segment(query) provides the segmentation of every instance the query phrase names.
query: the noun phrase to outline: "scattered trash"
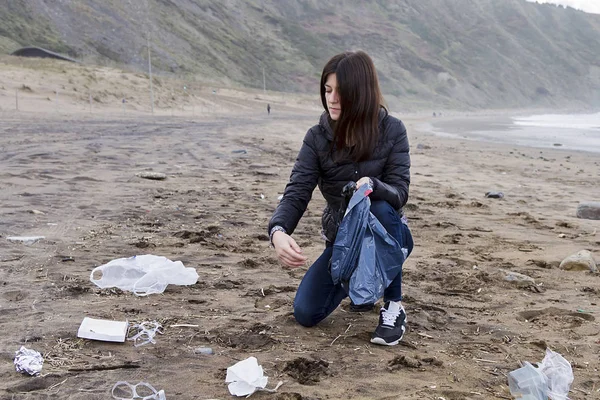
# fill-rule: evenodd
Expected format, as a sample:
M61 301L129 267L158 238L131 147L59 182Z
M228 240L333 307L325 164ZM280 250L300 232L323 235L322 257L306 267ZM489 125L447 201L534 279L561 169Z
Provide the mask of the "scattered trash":
M87 339L114 342L124 342L127 335L128 327L128 321L116 321L96 319L85 317L80 326L78 332L78 337Z
M490 192L486 192L485 197L488 198L495 198L500 199L504 197L504 196L503 192L502 192L488 191Z
M241 149L239 150L233 150L232 153L235 154L247 154L247 151L245 149Z
M164 334L162 325L155 321L150 322L146 321L139 324L134 324L131 326L131 330L137 333L127 339L133 341L135 347L139 347L145 345L149 343L156 344L154 338L157 333Z
M175 324L168 327L172 328L183 327L197 328L200 326L196 324Z
M214 352L212 348L206 347L199 347L201 348L196 348L194 351L195 354L211 355L215 353Z
M24 236L10 236L12 237L7 237L7 240L13 242L22 243L26 245L30 245L42 240L46 238L43 236L28 236L30 237Z
M45 213L39 210L33 209L28 211L30 212L29 213L36 215L45 215Z
M73 257L69 256L65 257L64 257L60 260L63 262L73 262L76 260Z
M500 271L504 276L504 280L511 282L518 285L528 285L535 284L535 279L527 275L523 274L517 272L500 269Z
M522 367L509 373L508 377L510 393L517 398L536 400L547 400L547 395L548 381L546 376L542 373L540 369L535 367L528 362L524 362Z
M250 357L237 363L232 366L227 368L226 383L229 383L228 388L231 394L235 396L248 396L252 394L257 390L264 389L268 382L268 377L264 376L262 367L258 363L256 357Z
M549 349L546 349L546 354L544 358L537 368L525 361L523 367L509 373L509 386L511 394L520 399L545 400L549 398L553 400L567 400L570 387L574 379L571 365L563 356Z
M277 199L279 201L281 201L283 198L283 194L281 195L279 195Z
M265 198L264 194L261 193L260 196L260 198L264 200Z
M44 360L41 354L35 350L24 348L26 347L22 346L16 353L14 360L14 364L17 372L26 373L33 376L41 373L42 368Z
M174 262L162 256L146 255L117 259L93 269L89 279L100 288L116 287L122 290L131 291L138 296L144 296L156 293L163 293L168 284L181 285L191 285L197 283L198 275L194 268L186 268L181 261ZM98 274L102 275L97 279L93 277Z
M111 393L113 399L122 400L134 400L138 399L145 400L166 400L166 396L164 390L157 391L153 386L145 382L139 382L138 384L134 385L124 381L118 381L113 387Z
M571 364L560 354L549 349L546 349L546 354L540 365L542 372L547 376L549 389L548 394L549 397L554 400L566 400L572 383L574 379Z
M163 173L145 171L137 174L138 177L146 179L155 180L165 180L167 177L167 175Z

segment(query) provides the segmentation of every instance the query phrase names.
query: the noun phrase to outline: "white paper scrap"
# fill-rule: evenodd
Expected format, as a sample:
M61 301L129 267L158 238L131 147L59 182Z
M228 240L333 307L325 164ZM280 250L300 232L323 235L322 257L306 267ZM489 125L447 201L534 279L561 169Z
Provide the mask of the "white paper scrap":
M256 390L265 388L268 382L268 377L264 376L262 367L258 363L256 357L250 357L237 363L227 369L226 383L229 383L228 388L231 394L237 396L247 396L253 394Z
M95 319L85 317L78 330L78 337L94 340L117 342L125 342L128 328L128 321L115 321Z

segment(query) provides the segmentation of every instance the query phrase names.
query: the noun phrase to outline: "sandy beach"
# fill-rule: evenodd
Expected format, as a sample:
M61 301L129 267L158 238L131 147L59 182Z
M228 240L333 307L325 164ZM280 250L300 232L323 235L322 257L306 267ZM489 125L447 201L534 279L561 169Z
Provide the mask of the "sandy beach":
M304 134L318 120L317 95L314 102L271 94L271 98L229 91L197 97L215 103L213 113L177 115L119 114L119 106L95 105L106 113L90 114L63 106L61 113L41 112L9 110L13 90L7 86L1 97L0 130L0 321L3 327L0 399L107 399L115 381L147 382L164 391L168 399L231 399L225 383L226 368L250 356L256 357L269 378L269 389L284 381L276 393L254 393L256 399L510 399L507 375L524 361L541 362L548 346L571 362L575 379L569 395L571 399L599 398L599 276L586 271L562 271L557 265L569 255L588 248L600 260L600 221L577 219L575 213L579 201L600 201L598 154L555 148L543 149L436 136L423 129L432 118L397 115L406 122L411 143L412 177L410 200L406 210L416 247L404 267L404 301L408 317L408 332L399 346L388 348L368 343L378 318L377 312L349 313L347 301L318 327L302 328L291 315L294 292L305 270L282 270L269 246L265 228L285 185ZM193 286L169 286L164 293L141 297L114 289L99 289L89 281L92 269L111 260L141 254L162 255L196 269L200 278ZM153 344L135 348L130 341L120 344L77 339L78 326L85 316L130 322L159 321L165 329ZM318 189L294 236L312 262L321 252L320 217L324 202ZM13 357L22 344L42 353L45 360L41 377L31 377L15 372ZM7 236L45 236L32 246L7 241ZM504 280L510 271L528 275L533 281L517 284ZM147 170L168 175L160 182L136 176ZM485 198L487 191L503 191L503 199ZM213 355L195 354L198 347L212 347ZM274 107L270 117L266 112L267 101Z

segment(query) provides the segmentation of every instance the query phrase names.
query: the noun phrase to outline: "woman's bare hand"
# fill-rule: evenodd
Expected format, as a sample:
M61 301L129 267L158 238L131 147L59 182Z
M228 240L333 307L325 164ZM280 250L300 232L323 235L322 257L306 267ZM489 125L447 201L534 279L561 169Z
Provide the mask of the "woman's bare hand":
M279 260L284 266L291 268L296 268L305 265L307 258L303 255L301 249L292 237L281 231L276 231L273 235L272 242Z

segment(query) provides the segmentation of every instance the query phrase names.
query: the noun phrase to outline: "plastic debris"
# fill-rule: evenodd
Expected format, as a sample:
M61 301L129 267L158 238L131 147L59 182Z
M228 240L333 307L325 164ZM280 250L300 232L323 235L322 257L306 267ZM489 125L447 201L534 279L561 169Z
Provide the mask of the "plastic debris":
M24 346L20 346L22 347L17 351L14 360L14 364L17 372L24 373L34 376L40 374L41 372L44 360L41 354L34 350L25 348Z
M571 364L560 354L549 349L546 349L546 355L539 366L542 371L548 378L548 396L553 400L566 400L572 383L574 379Z
M124 342L127 335L128 327L128 321L116 321L96 319L85 317L80 326L78 332L78 337L87 339L114 342Z
M28 245L33 244L41 240L45 239L45 237L43 236L10 236L12 237L7 237L7 240L13 242L22 243Z
M156 342L154 339L157 333L162 334L164 333L162 325L156 321L148 322L150 321L146 321L139 324L134 324L131 326L131 330L136 333L132 336L127 339L134 341L134 346L137 347L145 345L149 343L156 344Z
M257 390L265 388L268 382L268 377L264 376L262 367L258 363L256 357L250 357L237 363L232 366L227 368L226 383L229 383L228 388L231 394L235 396L247 396L252 394Z
M167 177L167 175L163 173L145 171L137 174L140 178L148 179L153 180L165 180Z
M166 396L164 390L157 391L153 386L145 382L140 382L135 385L133 385L125 381L118 381L113 387L111 393L113 399L122 400L135 400L139 399L144 400L166 400Z
M206 347L199 347L201 348L196 348L194 351L195 354L211 355L215 353L214 352L212 348Z
M562 355L546 348L546 354L541 363L538 363L538 369L528 362L524 362L523 367L509 373L508 379L510 391L512 395L518 398L536 400L546 400L549 398L553 400L567 400L570 387L574 379L571 365Z
M504 196L503 192L489 191L490 192L486 192L485 197L488 198L493 198L500 199L504 197Z
M138 296L144 296L156 293L163 293L168 284L183 285L191 285L196 283L199 276L194 268L186 268L181 261L173 262L165 257L150 255L142 255L117 259L93 269L90 276L90 281L102 288L116 287L122 290L131 291ZM94 279L95 275L101 275L99 279Z
M517 398L535 400L547 400L548 381L546 376L542 373L541 369L535 367L528 362L524 362L522 367L509 373L508 378L510 393Z
M283 194L282 194L278 196L277 199L279 201L281 201L283 198Z

